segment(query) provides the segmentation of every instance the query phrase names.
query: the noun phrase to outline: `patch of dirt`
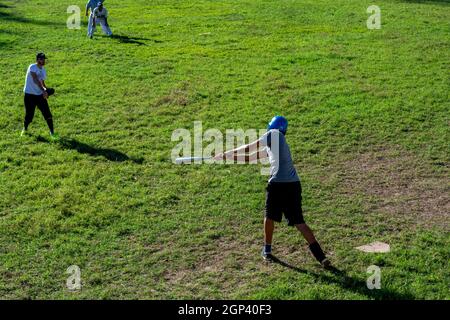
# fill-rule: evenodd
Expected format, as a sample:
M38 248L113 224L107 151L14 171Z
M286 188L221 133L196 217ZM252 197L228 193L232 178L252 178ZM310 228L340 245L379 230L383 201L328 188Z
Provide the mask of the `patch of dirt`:
M418 224L442 227L447 230L449 229L450 197L450 191L448 170L437 171L433 172L431 166L413 155L399 148L379 148L372 151L364 153L344 162L339 170L339 191L349 195L362 194L370 205L367 209L376 212L396 216L400 219L414 218Z
M159 107L165 105L175 105L184 106L188 105L190 101L189 92L189 88L187 83L182 83L179 87L172 89L170 93L166 95L159 97L155 103L154 102L154 106Z
M245 246L241 246L239 242L225 239L218 239L214 248L214 250L206 252L192 252L198 259L193 264L191 268L171 271L167 271L164 277L169 284L184 285L190 283L196 282L196 279L200 279L204 277L209 273L214 275L214 277L220 278L222 273L229 269L234 269L238 270L242 269L242 258L246 256L240 249L245 248ZM226 281L222 283L225 285Z
M228 299L238 291L245 291L247 287L255 285L255 279L261 278L261 274L271 275L276 268L280 273L290 269L278 264L264 262L260 254L261 247L260 242L255 241L253 237L237 238L226 236L216 240L208 250L191 249L190 255L196 256L196 261L189 267L167 270L164 274L164 279L170 287L175 287L185 293L187 297L195 299L207 296L211 298ZM286 244L280 238L276 243L276 256L287 265L295 266L309 264L316 264L306 245ZM303 241L299 233L299 243ZM289 232L296 232L294 229Z

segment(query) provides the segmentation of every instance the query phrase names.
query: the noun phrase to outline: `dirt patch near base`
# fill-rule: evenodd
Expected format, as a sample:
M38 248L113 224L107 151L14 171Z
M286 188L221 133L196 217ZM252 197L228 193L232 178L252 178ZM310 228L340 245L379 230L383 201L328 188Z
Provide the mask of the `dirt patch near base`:
M350 196L361 193L367 200L368 206L365 210L396 216L400 219L412 219L421 225L442 227L449 231L450 195L448 164L439 170L433 171L431 165L400 148L389 148L381 147L372 151L363 153L341 163L338 171L339 191Z
M192 298L200 298L205 295L217 298L223 298L228 296L231 291L238 287L241 280L240 276L245 277L241 272L245 269L245 265L248 261L248 244L228 238L221 238L216 240L212 250L200 251L196 249L192 254L196 257L196 261L192 263L191 267L175 270L168 270L164 276L165 280L172 286L183 287L185 292ZM229 279L230 272L236 276ZM214 292L206 292L211 289Z

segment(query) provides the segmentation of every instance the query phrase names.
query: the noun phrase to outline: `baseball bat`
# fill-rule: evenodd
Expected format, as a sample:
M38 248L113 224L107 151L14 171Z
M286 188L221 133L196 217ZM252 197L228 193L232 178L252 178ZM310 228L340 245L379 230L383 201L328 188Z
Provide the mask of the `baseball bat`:
M205 160L211 159L213 157L180 157L182 158L177 158L175 161L176 164L188 164L198 162Z

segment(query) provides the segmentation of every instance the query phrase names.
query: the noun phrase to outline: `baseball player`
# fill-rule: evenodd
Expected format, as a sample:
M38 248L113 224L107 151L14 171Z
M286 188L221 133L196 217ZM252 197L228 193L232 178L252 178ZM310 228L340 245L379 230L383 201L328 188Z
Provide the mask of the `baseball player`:
M88 34L87 32L88 37L92 38L91 33L91 31L93 27L94 19L93 12L94 10L98 5L99 0L88 0L87 4L86 5L85 16L88 17Z
M102 27L104 33L108 36L112 36L112 32L109 26L107 21L108 13L107 9L104 7L102 2L100 1L97 6L92 12L93 20L92 26L89 32L89 37L92 39L94 33L96 28L97 23L99 23Z
M319 263L327 269L332 265L326 257L315 237L312 231L305 222L302 213L302 192L300 180L292 161L290 150L285 138L287 130L288 124L287 120L281 116L276 116L268 123L268 131L259 139L247 145L225 152L214 157L215 160L225 160L242 161L247 163L260 159L268 158L271 166L270 171L270 175L266 191L266 198L264 228L264 245L262 251L262 256L265 261L274 261L276 260L272 254L272 240L274 228L274 222L281 222L283 212L289 226L295 226L297 230L301 233L308 243L310 251Z
M29 66L27 71L24 89L24 96L25 112L24 127L21 134L22 136L26 134L30 123L31 123L34 117L36 105L38 107L47 123L50 133L52 139L58 139L58 136L54 132L54 128L52 116L47 99L54 93L54 89L48 88L45 83L47 76L44 66L46 62L46 57L44 53L38 53L36 57L36 63Z

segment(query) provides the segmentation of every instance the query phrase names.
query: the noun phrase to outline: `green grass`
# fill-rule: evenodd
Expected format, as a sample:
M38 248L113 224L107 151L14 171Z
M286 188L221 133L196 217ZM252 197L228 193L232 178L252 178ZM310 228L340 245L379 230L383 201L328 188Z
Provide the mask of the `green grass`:
M449 299L449 174L450 10L449 1L377 1L382 13L382 30L368 30L366 9L373 1L323 0L135 1L106 1L115 38L105 38L99 29L93 41L86 38L86 19L80 31L66 29L68 1L0 1L1 98L0 111L0 298L39 299L151 299L210 298L293 299ZM305 216L339 271L334 273L322 270L313 260L299 234L284 225L276 226L274 253L288 265L266 265L260 261L265 179L258 166L175 166L170 162L171 134L177 128L193 129L193 121L202 121L204 129L262 128L274 114L283 114L291 121L287 138L303 183ZM49 142L46 125L37 111L30 137L19 137L23 114L22 89L26 70L38 50L48 54L48 84L58 91L49 101L61 142ZM79 293L66 290L67 267L74 264L81 267L83 288ZM366 268L374 263L382 268L382 290L366 289ZM387 254L363 254L353 248L377 240L390 243L392 251Z

